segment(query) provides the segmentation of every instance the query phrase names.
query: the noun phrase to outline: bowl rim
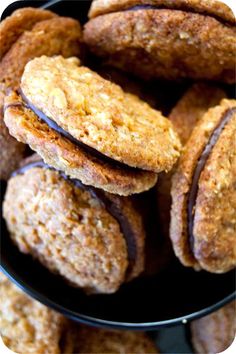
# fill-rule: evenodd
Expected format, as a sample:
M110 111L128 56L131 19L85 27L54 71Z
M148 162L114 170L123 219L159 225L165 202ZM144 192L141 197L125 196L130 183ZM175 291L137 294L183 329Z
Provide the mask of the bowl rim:
M217 302L210 306L204 308L198 311L188 314L188 315L162 321L142 322L137 323L106 320L103 319L82 314L68 309L56 302L51 300L46 296L36 290L28 284L21 280L19 276L15 275L8 267L1 262L0 266L0 270L18 287L26 293L31 297L48 307L62 314L68 318L74 321L88 325L97 327L118 329L129 330L137 330L148 331L155 330L166 327L171 326L182 324L186 324L191 321L207 315L217 310L233 300L236 299L236 290L221 300Z

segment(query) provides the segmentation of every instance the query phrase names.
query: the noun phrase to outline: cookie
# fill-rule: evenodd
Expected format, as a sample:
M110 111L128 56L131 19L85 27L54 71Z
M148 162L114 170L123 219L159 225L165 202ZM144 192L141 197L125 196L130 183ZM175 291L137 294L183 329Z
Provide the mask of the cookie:
M70 334L69 329L69 322L62 316L44 306L43 305L27 296L17 288L0 272L0 331L3 342L11 350L20 354L30 353L35 354L47 354L49 349L51 354L56 354L73 353L73 339Z
M157 182L157 175L151 172L134 169L111 163L106 160L96 157L81 146L76 145L51 128L44 122L38 119L36 115L22 104L22 100L17 94L13 93L5 99L5 122L9 129L12 136L21 141L30 145L30 147L41 155L46 163L60 170L63 170L69 176L81 180L83 184L100 188L108 192L127 196L134 193L139 193L152 187Z
M25 7L27 8L22 8L15 11L9 16L3 20L0 24L0 36L1 40L0 57L0 61L7 52L20 36L26 31L30 31L36 23L42 21L53 18L57 16L56 14L50 11L37 8Z
M76 353L110 353L115 354L122 353L126 354L135 353L145 354L150 353L159 353L153 341L149 338L147 334L140 332L128 331L108 330L96 328L91 328L82 326L78 332L77 339Z
M236 326L236 315L235 300L215 312L198 320L193 321L191 324L191 335L193 347L195 352L200 354L204 353L208 354L224 352L232 343L235 338Z
M195 127L185 147L172 181L172 204L170 234L174 249L176 255L185 266L190 266L196 269L203 269L215 273L224 273L235 267L236 251L235 237L236 217L236 179L236 151L235 147L236 125L236 100L223 99L219 105L209 109Z
M230 83L235 83L235 57L234 53L235 43L235 19L231 10L224 4L215 0L209 1L184 0L180 1L158 0L139 0L135 1L129 0L112 0L108 1L98 0L93 2L90 12L90 19L84 29L84 39L91 52L104 59L108 63L147 80L157 78L162 78L170 80L177 80L186 78L215 80Z
M7 180L12 172L17 168L20 160L24 157L25 153L25 145L19 142L9 135L9 133L3 119L3 114L4 94L0 87L0 147L1 145L0 154L0 162L1 160L0 169L0 180Z
M18 89L20 84L20 80L27 62L36 57L43 55L52 56L60 54L65 57L76 56L80 56L81 52L81 48L82 34L79 22L71 18L60 17L53 18L38 22L34 26L30 31L24 31L21 35L4 56L0 63L0 82L4 84L7 87L14 89Z
M207 111L209 108L213 107L219 103L221 99L226 97L225 92L221 89L219 87L204 83L195 83L187 90L174 107L169 114L169 118L173 124L178 134L183 145L185 145L192 131L197 123ZM170 192L171 188L171 179L174 172L174 168L169 174L161 173L156 187L157 203L158 212L159 230L165 238L169 238L170 215L171 203L171 196Z
M116 196L85 186L78 180L69 179L66 175L53 169L41 161L27 163L25 167L19 169L9 181L3 205L3 214L12 239L23 253L29 253L52 271L58 273L73 285L83 288L88 292L112 293L117 290L122 283L135 277L143 270L144 258L144 233L141 216L134 208L130 199Z
M52 59L44 56L33 60L26 65L21 82L21 88L23 96L32 109L40 111L58 125L75 139L106 156L129 166L155 172L171 169L179 155L180 145L178 138L168 120L162 116L160 112L156 111L135 96L124 92L120 87L104 79L86 67L78 66L74 61L65 59L60 56Z

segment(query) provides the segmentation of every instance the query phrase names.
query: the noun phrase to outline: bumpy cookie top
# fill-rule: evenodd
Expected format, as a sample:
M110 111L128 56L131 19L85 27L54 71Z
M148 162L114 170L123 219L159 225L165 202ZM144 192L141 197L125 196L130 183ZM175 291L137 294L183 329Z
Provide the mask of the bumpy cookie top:
M164 8L184 10L189 11L201 13L222 19L223 20L234 23L235 21L235 17L231 9L225 4L220 1L216 0L157 0L94 0L91 7L89 14L90 18L98 16L103 14L127 9L136 6L145 5L149 5Z
M25 8L19 9L13 12L10 16L3 20L0 24L0 35L1 41L0 56L0 60L4 56L14 43L20 36L24 31L31 30L36 23L42 21L53 18L58 16L51 11L35 8L27 7Z
M0 82L9 87L15 90L18 89L21 77L27 62L34 58L45 54L49 56L59 55L59 54L65 57L78 56L81 54L81 48L82 34L79 22L71 18L63 17L54 17L56 18L49 19L36 23L31 30L25 31L21 35L8 51L2 59L0 65Z
M31 254L51 270L61 275L75 285L86 289L92 292L114 292L123 281L128 264L126 243L118 222L111 216L100 202L87 191L78 188L61 177L57 171L41 168L30 168L22 175L17 175L9 180L3 206L5 219L12 238L22 252Z
M0 332L5 345L15 352L22 354L28 353L31 354L47 354L49 347L52 354L68 353L73 350L72 344L72 339L69 338L69 333L66 333L68 324L67 319L28 297L18 289L0 272ZM62 342L66 345L61 346Z
M104 79L86 67L79 67L74 59L65 59L60 56L51 58L44 56L33 60L26 65L24 73L22 77L21 86L23 93L30 102L75 138L87 145L110 157L133 167L159 172L163 170L169 171L179 156L181 146L178 138L172 127L170 121L163 117L160 112L156 111L135 96L124 92L120 87Z

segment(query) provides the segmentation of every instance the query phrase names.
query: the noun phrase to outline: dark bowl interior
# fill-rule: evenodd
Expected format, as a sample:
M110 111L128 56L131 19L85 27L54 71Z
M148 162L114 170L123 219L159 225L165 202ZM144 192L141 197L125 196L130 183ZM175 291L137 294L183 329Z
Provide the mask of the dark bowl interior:
M199 272L184 267L174 258L166 269L154 276L138 279L122 286L118 292L112 295L97 295L87 296L80 290L72 287L67 284L59 277L51 273L30 257L19 252L10 239L3 220L1 220L1 268L15 283L30 295L45 304L61 312L72 319L90 324L111 327L141 329L149 330L188 321L211 312L224 305L235 297L235 272L233 271L221 275L211 274L203 271ZM78 18L82 23L86 22L90 1L62 1L51 1L50 9L62 15ZM28 6L40 6L46 3L42 1L24 1L11 4L3 13L3 18L17 8ZM0 189L3 197L5 187L3 182Z

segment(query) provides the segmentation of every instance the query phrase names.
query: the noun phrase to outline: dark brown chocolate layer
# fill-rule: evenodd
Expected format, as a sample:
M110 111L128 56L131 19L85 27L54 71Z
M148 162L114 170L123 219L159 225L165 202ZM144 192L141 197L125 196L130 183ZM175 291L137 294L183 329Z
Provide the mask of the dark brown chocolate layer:
M188 231L188 238L191 251L194 253L194 241L193 230L194 224L195 208L198 191L198 186L200 177L208 159L224 128L229 122L230 120L236 112L236 107L234 107L226 110L221 119L218 125L214 130L211 135L208 142L202 152L200 157L197 162L194 172L190 189L188 196L187 207Z
M57 123L47 116L30 102L29 101L20 89L19 93L23 101L22 105L24 105L28 108L32 110L38 118L44 122L52 129L58 133L63 137L67 139L72 143L88 153L94 157L95 157L117 168L128 170L137 170L136 168L132 167L129 166L119 161L117 161L103 154L97 150L91 147L76 139L69 133L59 126ZM15 103L17 104L10 104L6 107L8 108L12 106L17 106L21 104L19 103Z
M126 274L127 278L132 271L132 269L136 261L137 253L136 243L135 236L133 232L132 227L129 222L128 218L126 218L116 204L109 199L104 192L100 190L93 187L84 185L82 182L77 179L72 179L62 172L57 170L40 160L41 161L32 162L24 166L13 172L11 176L14 177L20 174L24 174L28 169L35 168L44 168L53 170L58 172L61 177L78 188L88 192L101 203L102 206L106 209L109 214L113 216L115 220L119 223L120 228L125 238L126 243L127 247L129 264Z

